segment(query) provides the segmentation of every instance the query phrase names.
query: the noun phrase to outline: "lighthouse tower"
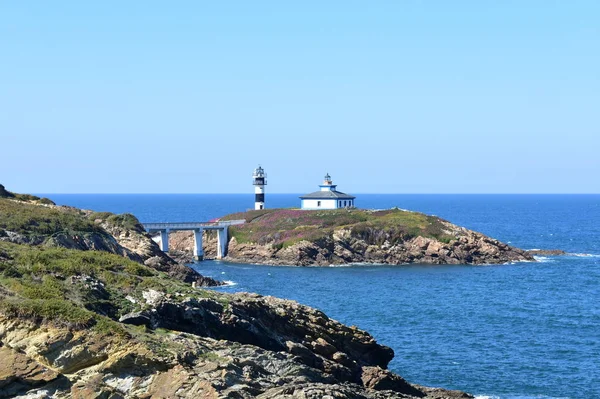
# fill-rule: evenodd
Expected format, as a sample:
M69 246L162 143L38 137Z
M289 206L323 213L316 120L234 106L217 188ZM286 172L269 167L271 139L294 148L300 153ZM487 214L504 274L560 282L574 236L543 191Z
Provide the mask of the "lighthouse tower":
M255 210L260 210L264 209L264 187L267 183L266 179L266 175L263 168L259 165L254 171L253 176L253 184L255 187Z

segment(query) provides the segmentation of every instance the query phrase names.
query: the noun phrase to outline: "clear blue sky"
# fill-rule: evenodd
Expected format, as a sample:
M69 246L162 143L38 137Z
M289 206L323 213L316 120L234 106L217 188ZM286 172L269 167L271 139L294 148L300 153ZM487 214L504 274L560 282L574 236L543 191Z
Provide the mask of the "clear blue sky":
M251 173L260 162L269 175L268 192L311 193L328 171L341 191L360 193L600 193L600 1L563 0L467 1L345 1L137 1L6 1L0 3L0 182L12 191L56 193L104 192L109 193L252 192Z

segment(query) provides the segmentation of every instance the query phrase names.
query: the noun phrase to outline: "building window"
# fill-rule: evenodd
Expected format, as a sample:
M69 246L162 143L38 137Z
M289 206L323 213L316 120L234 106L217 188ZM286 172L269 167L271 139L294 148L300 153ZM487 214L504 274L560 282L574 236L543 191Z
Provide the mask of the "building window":
M341 207L342 205L342 201L338 201L338 207Z
M317 201L317 207L320 207L321 205L321 201Z
M344 208L346 205L347 201L344 201Z

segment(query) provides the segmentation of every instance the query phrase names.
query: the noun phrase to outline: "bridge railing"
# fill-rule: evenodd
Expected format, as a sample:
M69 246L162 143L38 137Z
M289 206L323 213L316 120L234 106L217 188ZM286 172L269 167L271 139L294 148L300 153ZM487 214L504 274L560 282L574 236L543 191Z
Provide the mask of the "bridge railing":
M183 229L191 229L207 227L223 227L235 225L244 224L246 220L231 220L229 221L207 222L160 222L142 223L142 224L146 230Z

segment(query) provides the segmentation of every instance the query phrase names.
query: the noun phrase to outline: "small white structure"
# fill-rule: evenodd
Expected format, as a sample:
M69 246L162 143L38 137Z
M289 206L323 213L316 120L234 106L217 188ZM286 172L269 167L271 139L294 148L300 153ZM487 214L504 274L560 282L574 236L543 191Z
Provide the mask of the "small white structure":
M355 197L335 190L337 186L333 184L332 180L329 174L325 174L324 183L320 185L320 190L300 197L301 199L301 209L313 210L318 209L336 209L350 207L354 207L354 203Z
M263 169L260 165L254 170L253 177L253 184L255 187L255 210L260 210L264 209L264 201L265 203L264 194L264 187L267 183L266 178L267 176Z

